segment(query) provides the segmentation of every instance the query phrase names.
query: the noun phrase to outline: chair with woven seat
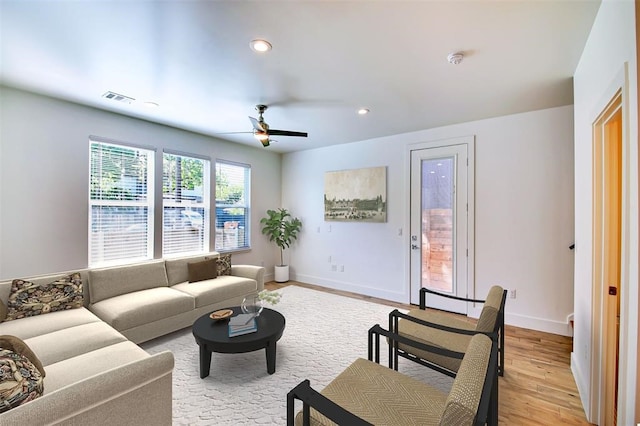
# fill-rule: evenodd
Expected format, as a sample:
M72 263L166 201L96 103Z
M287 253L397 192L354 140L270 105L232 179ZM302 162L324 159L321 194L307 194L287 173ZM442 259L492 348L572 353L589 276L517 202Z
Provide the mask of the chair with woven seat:
M287 426L330 425L347 425L351 426L368 425L448 425L452 426L477 425L497 425L497 375L494 366L497 358L497 336L488 337L484 335L473 336L463 357L456 377L448 394L429 385L389 368L379 365L379 334L393 340L397 339L406 344L416 344L423 350L462 357L462 354L454 354L442 349L414 342L375 326L372 330L377 335L375 363L372 359L370 330L369 360L358 358L320 392L315 391L306 379L287 394ZM303 408L295 415L294 400L303 401Z
M420 294L420 308L411 310L406 315L397 310L390 313L389 320L389 326L390 330L408 338L427 344L457 352L465 353L472 336L479 333L489 334L494 332L498 337L498 356L497 369L500 376L504 375L504 313L507 291L496 285L491 288L485 300L463 298L442 294L422 287ZM426 351L422 351L413 347L397 343L390 351L389 363L391 368L398 369L398 357L402 357L432 368L454 377L460 366L460 360ZM431 294L468 302L485 304L476 325L463 318L458 318L450 314L426 309L426 294Z

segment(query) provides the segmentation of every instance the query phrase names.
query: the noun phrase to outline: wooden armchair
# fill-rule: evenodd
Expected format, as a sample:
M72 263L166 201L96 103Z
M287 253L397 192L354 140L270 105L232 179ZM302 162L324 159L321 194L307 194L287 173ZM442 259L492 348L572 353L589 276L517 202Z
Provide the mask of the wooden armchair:
M350 426L379 425L396 425L400 426L415 425L448 425L453 426L476 425L497 425L498 414L497 381L496 369L492 367L497 361L497 335L490 337L480 334L472 337L464 355L416 342L383 329L378 324L369 331L369 360L357 359L320 392L311 388L309 380L304 380L287 394L287 425L346 425ZM398 341L425 351L431 351L444 356L453 356L461 360L458 373L448 394L422 382L379 364L380 335L393 342ZM295 400L302 400L302 410L295 414ZM375 363L372 346L375 342Z
M507 291L499 286L492 286L485 300L469 299L446 295L430 290L422 288L420 294L420 308L411 310L406 315L397 310L390 313L389 320L389 329L399 335L425 344L443 348L454 352L465 353L472 337L477 334L496 334L498 338L498 356L497 369L500 376L504 375L504 313ZM389 368L398 369L398 357L402 357L424 365L448 375L454 378L460 366L460 360L435 353L418 349L397 341L390 349L389 360ZM444 313L426 309L426 293L464 301L484 304L481 314L476 324L470 323L463 319Z

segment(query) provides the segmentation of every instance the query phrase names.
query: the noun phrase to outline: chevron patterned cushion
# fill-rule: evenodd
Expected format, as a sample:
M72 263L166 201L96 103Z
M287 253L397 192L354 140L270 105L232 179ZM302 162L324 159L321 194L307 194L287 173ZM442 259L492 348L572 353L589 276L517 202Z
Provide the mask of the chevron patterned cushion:
M329 384L324 389L321 394L360 417L375 425L414 425L419 426L437 425L444 410L447 396L439 390L421 382L373 362L359 358L348 367ZM311 425L336 425L332 421L316 411L311 409ZM299 412L296 418L296 425L302 425L302 416Z
M484 332L493 332L495 326L503 295L503 288L499 286L493 286L490 290L486 300L484 304L483 309L479 318L476 330Z
M377 426L441 425L446 426L461 426L472 425L479 406L491 354L492 340L484 335L474 335L470 342L469 346L453 384L449 395L424 383L373 362L360 358L354 362L322 390L321 394L344 408L348 411ZM336 424L312 408L310 412L312 426L323 425L334 425ZM302 412L298 412L295 421L295 425L302 426Z
M446 407L441 420L441 425L472 425L477 412L486 376L488 370L492 344L491 339L484 335L475 335L470 342L463 360L446 402Z
M456 334L433 328L424 326L407 320L399 320L398 329L399 334L410 338L416 341L454 351L464 353L471 339L471 335ZM409 315L422 320L447 326L460 329L475 330L475 325L464 320L456 318L450 315L434 312L427 310L414 309L408 312ZM458 371L461 360L424 351L406 345L398 344L400 349L453 371Z

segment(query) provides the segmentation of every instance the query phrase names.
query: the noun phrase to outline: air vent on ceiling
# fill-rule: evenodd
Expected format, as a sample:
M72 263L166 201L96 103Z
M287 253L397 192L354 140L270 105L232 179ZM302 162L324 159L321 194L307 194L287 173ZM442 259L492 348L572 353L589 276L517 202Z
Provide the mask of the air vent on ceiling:
M136 99L129 97L109 91L102 95L102 97L108 99L123 103L130 104Z

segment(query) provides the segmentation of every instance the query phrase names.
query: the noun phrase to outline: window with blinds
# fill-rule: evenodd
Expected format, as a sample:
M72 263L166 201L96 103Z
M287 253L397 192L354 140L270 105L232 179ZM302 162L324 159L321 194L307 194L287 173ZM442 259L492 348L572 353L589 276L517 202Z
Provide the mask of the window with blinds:
M249 214L250 186L250 166L246 165L221 161L216 161L216 220L215 247L216 251L227 251L248 248L250 240L249 229L250 219Z
M90 145L89 267L131 262L153 258L153 161L154 151L135 147L91 140Z
M210 160L165 152L163 158L163 256L180 255L208 252L209 248L209 174Z

